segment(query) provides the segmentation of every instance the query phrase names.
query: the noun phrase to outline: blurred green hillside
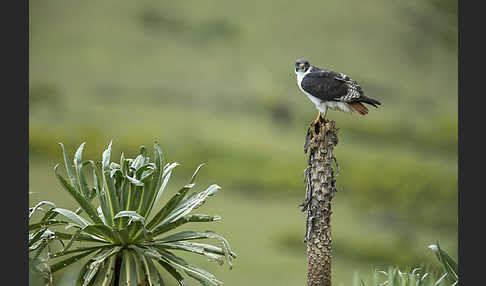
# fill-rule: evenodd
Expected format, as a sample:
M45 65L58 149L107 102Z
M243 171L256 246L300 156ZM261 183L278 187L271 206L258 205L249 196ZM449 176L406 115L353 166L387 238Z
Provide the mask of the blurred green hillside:
M102 152L113 139L113 161L122 151L132 157L141 145L151 146L158 140L168 160L182 163L173 176L174 189L187 179L199 162L207 163L199 180L202 185L217 182L224 190L205 208L224 217L218 232L224 233L239 255L232 272L217 267L211 268L229 285L267 285L284 270L283 282L301 284L305 282L304 216L297 207L304 197L302 174L307 162L303 147L307 127L317 114L314 107L297 87L292 65L297 58L304 57L314 65L345 73L360 83L367 95L383 103L364 117L332 111L327 113L340 129L340 141L334 152L342 169L338 178L333 221L335 282L350 285L355 268L365 275L375 266L436 261L425 247L439 239L444 248L457 258L457 22L455 1L304 1L72 1L30 1L30 63L29 68L30 108L30 192L37 192L30 201L51 200L66 207L73 206L55 180L52 167L62 159L58 142L63 142L71 155L82 141L87 141L86 158L100 161ZM262 240L248 246L248 237L256 231ZM254 258L256 252L269 259ZM255 220L262 220L261 225L254 226Z

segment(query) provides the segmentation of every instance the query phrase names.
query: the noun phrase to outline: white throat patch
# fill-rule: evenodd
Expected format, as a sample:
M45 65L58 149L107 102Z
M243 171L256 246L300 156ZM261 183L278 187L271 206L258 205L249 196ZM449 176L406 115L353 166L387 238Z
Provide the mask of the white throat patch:
M305 75L306 75L311 72L311 67L305 72L298 71L300 72L298 72L294 70L294 72L295 72L297 76L297 81L300 89L301 85L301 82Z

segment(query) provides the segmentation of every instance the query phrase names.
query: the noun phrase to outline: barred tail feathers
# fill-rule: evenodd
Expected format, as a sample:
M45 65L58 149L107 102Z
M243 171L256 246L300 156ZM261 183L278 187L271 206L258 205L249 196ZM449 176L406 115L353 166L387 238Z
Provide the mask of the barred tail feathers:
M359 102L361 102L369 104L375 107L379 107L376 105L381 105L381 103L380 102L376 100L365 96L361 96L359 100Z

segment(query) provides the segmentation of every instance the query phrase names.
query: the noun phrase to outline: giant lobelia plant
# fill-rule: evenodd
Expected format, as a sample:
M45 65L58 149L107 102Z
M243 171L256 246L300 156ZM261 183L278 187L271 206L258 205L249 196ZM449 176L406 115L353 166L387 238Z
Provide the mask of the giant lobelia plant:
M154 208L163 194L172 172L178 163L168 163L164 165L162 152L158 144L154 143L153 162L146 154L146 149L142 147L139 155L135 159L126 158L121 154L120 163L110 162L112 142L103 153L100 165L90 160L82 161L82 154L85 143L81 144L75 153L72 165L64 147L61 142L67 179L58 173L58 164L55 168L55 174L64 188L75 200L80 207L75 211L59 208L53 202L43 201L29 209L29 252L30 270L41 274L52 285L52 274L78 261L84 261L75 285L164 285L165 275L172 276L181 285L185 285L185 276L193 277L203 285L222 285L223 283L212 274L187 262L174 253L181 251L202 255L221 264L227 261L231 270L231 260L237 256L232 252L228 243L222 236L210 231L200 232L191 230L177 231L178 227L190 222L212 222L221 218L204 214L191 214L221 187L214 184L203 191L189 193L193 188L196 175L202 166L198 167L188 183L179 190L158 211ZM220 242L221 247L199 242L194 242L202 239L214 239ZM34 215L39 219L32 223Z

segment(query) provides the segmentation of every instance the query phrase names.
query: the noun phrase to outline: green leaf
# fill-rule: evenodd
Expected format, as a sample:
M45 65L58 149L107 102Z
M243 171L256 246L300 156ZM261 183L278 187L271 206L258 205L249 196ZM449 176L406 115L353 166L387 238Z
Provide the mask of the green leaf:
M151 247L147 246L140 247L134 244L133 244L129 246L131 249L135 250L135 252L148 258L157 260L162 258L162 257L157 250Z
M184 277L179 273L177 269L168 263L163 260L156 260L156 262L160 264L174 279L178 282L180 286L185 286L184 279Z
M179 241L168 243L155 241L147 245L152 245L157 248L160 247L170 249L175 249L187 251L192 252L199 254L206 255L207 253L216 254L221 256L225 256L225 252L222 248L207 244L199 243L183 241ZM233 251L229 254L234 258L236 258L236 255ZM211 254L209 258L214 258Z
M178 205L184 198L187 193L190 189L194 187L194 184L189 184L187 185L186 185L177 192L159 211L147 225L147 229L152 229L158 225L159 225L161 221L167 217Z
M175 221L191 212L192 210L197 208L204 203L208 196L211 196L221 188L217 185L213 184L204 191L196 194L191 195L184 200L179 203L174 209L160 224L169 223Z
M131 245L130 248L134 249L137 254L141 257L145 257L148 264L152 260L154 260L158 262L162 267L168 271L170 275L174 277L179 283L181 285L185 285L183 280L184 280L182 276L175 268L164 261L162 256L157 249L155 249L151 247L146 246L142 247L139 247L135 245ZM161 278L160 277L161 285L163 285L164 284ZM155 267L154 268L156 271Z
M85 286L86 284L84 283L85 279L84 278L88 270L89 261L85 263L84 264L81 268L79 272L78 276L75 283L76 286ZM88 282L87 284L89 285Z
M163 242L172 242L185 240L200 239L208 238L212 238L212 233L204 232L199 232L191 230L186 230L168 236L164 238L158 239L158 241Z
M135 185L136 186L138 186L143 187L144 185L144 183L136 179L129 176L126 176L126 177L130 182L131 183Z
M45 248L47 247L48 249L48 256L49 254L49 238L42 239L44 240L39 241L37 251L33 257L32 257L31 261L32 261L35 263L39 262L39 259L40 255L44 249ZM33 246L32 252L34 250L35 250Z
M136 279L135 280L135 285L142 285L142 282L144 278L144 275L143 266L140 260L134 251L129 251L130 254L134 263L135 274Z
M206 163L203 163L201 164L197 167L190 180L189 184L195 183L194 182L199 171L205 164Z
M110 286L113 278L114 277L116 256L112 256L108 258L108 262L104 264L102 268L98 274L97 274L93 284L98 286Z
M83 230L84 232L100 237L110 242L115 244L120 243L120 239L116 236L116 231L112 228L106 225L102 224L94 224L96 225L92 225L86 226Z
M168 243L150 244L154 247L158 249L167 249L180 250L184 251L198 254L203 255L207 258L211 260L216 260L220 266L224 263L223 257L225 253L221 248L215 247L211 245L194 243L185 241L179 241L177 242Z
M102 210L100 205L97 209L98 214L101 219L104 225L105 224L106 226L106 221Z
M429 247L435 254L442 265L446 273L448 273L448 276L452 283L458 281L458 266L456 262L443 250L440 247L438 241L437 244L430 245Z
M85 219L73 212L69 210L60 208L56 208L51 210L54 212L56 212L66 217L69 221L70 222L81 228L83 228L89 225L89 222L85 220Z
M137 184L133 184L132 181L129 185L129 190L128 195L129 203L127 208L124 209L129 210L135 211L136 209L139 214L140 212L140 207L142 203L143 197L147 191L148 190L147 186L141 186ZM151 184L147 181L147 185ZM124 220L126 224L126 222L128 221Z
M159 252L163 257L166 262L172 266L178 268L182 270L191 277L196 279L203 285L208 285L205 283L210 283L214 285L223 285L223 282L217 280L215 276L211 273L207 272L207 271L188 264L186 261L181 258L176 256L169 252L164 250L159 250Z
M58 213L52 211L52 207L50 210L46 211L46 212L43 217L38 223L34 224L29 224L29 232L32 231L34 231L41 228L46 226L50 224L48 223L53 223L53 221L57 221L56 222L58 221L54 219L58 214ZM63 222L66 224L68 224L68 222Z
M140 154L133 160L130 166L132 168L136 170L137 170L143 165L145 160L143 154Z
M134 262L129 250L123 250L122 255L123 258L121 266L120 277L120 283L123 283L122 285L136 286L137 278L137 272L135 268L136 266L135 262Z
M70 255L75 253L84 252L90 250L98 250L102 248L105 248L110 247L112 246L102 245L97 245L99 246L81 247L65 251L61 251L51 254L51 258L58 258L63 256Z
M113 255L119 253L122 247L118 246L114 246L116 247L107 248L103 249L91 259L90 260L88 271L86 273L84 277L84 285L90 282L95 276L99 270L102 267L105 260Z
M58 213L52 211L52 209L51 209L47 211L44 216L40 221L39 223L43 224L50 220L54 219L58 214Z
M44 205L48 205L52 207L50 208L56 208L56 205L53 203L49 201L41 201L32 208L29 212L29 221L32 216L37 210L41 210L41 206Z
M142 194L141 205L140 203L139 213L143 215L144 217L148 217L151 210L155 201L155 197L157 194L157 190L159 190L162 183L162 179L163 171L162 167L163 161L162 151L159 146L158 143L154 143L154 158L155 162L154 171L152 175L152 180L149 188L145 190L146 191Z
M82 258L96 251L96 249L91 249L93 250L89 250L82 253L68 258L58 262L51 266L51 272L54 273L68 266L73 263L74 263L78 261Z
M173 222L165 224L163 224L155 228L150 235L150 237L155 237L159 235L169 231L182 225L186 223L193 222L208 222L220 220L222 218L219 216L212 216L201 214L194 214L192 215L188 215L184 216Z
M76 240L77 242L77 237L79 237L83 230L83 228L80 228L73 234L71 238L62 250L63 253L67 251L72 245Z
M119 212L120 208L118 199L116 195L116 190L110 175L111 170L110 167L110 162L111 150L112 142L110 141L108 148L103 152L102 161L103 177L104 187L103 189L106 194L107 203L109 207L110 213L110 217L114 217L115 214ZM105 213L105 218L107 218L106 215Z
M76 239L76 240L90 242L104 243L108 243L108 242L92 235L81 232ZM72 234L60 232L58 231L54 231L55 236L60 239L63 240L67 240L72 238Z
M222 249L224 253L225 257L228 263L231 270L232 266L231 259L237 255L232 252L228 242L221 236L213 232L208 231L204 232L198 232L191 230L186 230L188 231L183 231L157 240L157 242L173 242L189 240L210 238L208 239L215 239L219 240L223 247Z
M121 154L120 161L120 169L124 177L125 176L128 174L129 164L127 164L128 162L125 158L123 151Z
M156 197L154 203L155 204L157 203L160 197L163 193L172 173L173 169L179 165L177 162L175 162L171 164L164 168L162 177L163 179L162 183L158 191L157 192Z
M143 203L144 198L142 197L146 196L145 192L148 190L147 186L143 187L138 186L131 184L131 197L130 210L136 210L138 214L139 213L141 214L140 208ZM150 185L150 182L148 182L147 185Z
M96 264L94 265L92 264L88 261L87 265L83 266L86 270L83 274L78 277L78 283L76 284L83 286L94 285L93 280L101 266L100 264ZM79 283L83 282L82 283L82 284Z
M141 175L139 179L142 182L148 182L152 180L153 175L155 171L154 167L150 165L148 165L147 170L144 171Z
M441 284L448 275L448 274L446 271L434 284L434 286L437 286Z
M59 143L62 149L63 155L66 171L68 175L70 181L73 186L78 186L77 181L73 170L68 156L64 147L63 143Z
M128 192L130 185L130 183L126 177L121 176L120 178L120 182L116 182L118 183L116 184L120 186L116 188L119 195L120 201L120 208L123 209L127 209L127 205L128 205L130 201L129 196L129 192Z
M134 211L120 211L115 217L115 219L128 218L129 218L128 223L129 228L128 235L130 241L134 240L137 234L143 232L147 237L148 235L148 231L145 226L145 218L141 216ZM139 222L140 224L135 225L131 226L132 222Z
M215 285L223 285L224 283L215 279L217 278L212 274L202 269L192 266L188 268L192 270L185 270L184 272L190 277L198 281L201 285L206 286L208 286L212 284ZM211 281L211 279L213 279L217 281Z
M143 268L144 274L144 281L146 285L151 286L161 286L165 285L165 284L159 272L156 268L151 259L147 259L144 255L140 255L137 251L137 254L141 262Z
M134 211L120 211L120 212L116 214L115 219L126 217L127 217L130 219L129 223L132 221L139 221L143 223L144 225L145 221L145 218Z
M113 218L111 214L111 210L108 201L107 197L106 192L103 188L102 176L100 174L98 168L94 162L93 161L89 161L89 162L92 166L93 172L93 176L94 186L97 191L100 204L100 208L103 214L102 222L111 226L113 226Z
M95 196L95 192L97 192L93 189L92 191L88 190L88 197L85 198L87 199L89 203L91 203ZM78 208L75 213L79 215L80 214L84 211L83 210L82 208Z
M80 188L82 192L86 199L89 199L91 196L90 191L84 176L82 169L83 169L82 154L84 146L86 142L83 142L77 150L74 157L74 166L76 171L77 179Z
M56 165L54 170L57 177L60 181L63 186L71 195L77 202L80 206L83 209L93 222L98 223L102 223L101 219L100 218L97 213L96 209L86 198L77 191L76 191L72 185L67 182L64 178L57 173L57 169L59 165Z
M55 219L51 219L41 223L29 224L29 232L38 230L39 229L43 227L52 226L64 225L68 225L70 223L66 221L57 220Z
M33 246L37 241L39 241L47 230L47 228L42 228L37 232L31 235L29 235L29 248Z
M141 181L142 178L147 176L147 174L149 174L153 172L156 164L148 162L140 167L136 172L134 178Z

